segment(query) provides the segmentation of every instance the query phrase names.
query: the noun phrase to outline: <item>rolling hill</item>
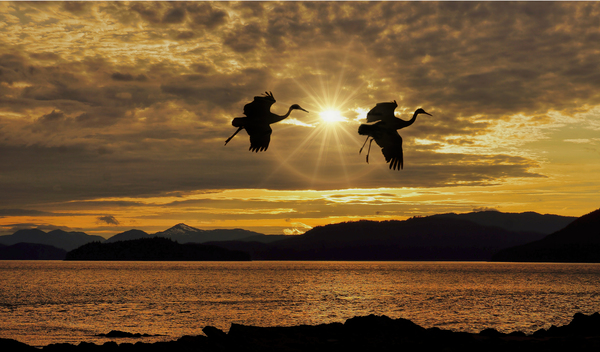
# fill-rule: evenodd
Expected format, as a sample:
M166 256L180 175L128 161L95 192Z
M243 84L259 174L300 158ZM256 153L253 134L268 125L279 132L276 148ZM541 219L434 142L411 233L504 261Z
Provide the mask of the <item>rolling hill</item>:
M16 231L14 234L5 236L0 236L0 243L8 245L11 245L19 243L33 243L49 245L69 251L90 242L99 241L104 241L105 239L99 236L89 235L82 232L68 232L61 230L54 230L47 233L38 229L25 229Z
M502 249L540 239L545 235L537 232L515 232L496 227L479 225L471 221L442 217L425 217L423 218L413 218L403 221L366 221L348 222L316 227L301 235L291 237L265 245L256 245L232 241L211 243L227 248L241 250L251 253L253 259L274 260L417 260L448 261L485 261L491 259L492 255Z
M492 261L531 262L600 262L600 208L575 220L563 229L553 233L537 241L509 248L501 251L492 257Z

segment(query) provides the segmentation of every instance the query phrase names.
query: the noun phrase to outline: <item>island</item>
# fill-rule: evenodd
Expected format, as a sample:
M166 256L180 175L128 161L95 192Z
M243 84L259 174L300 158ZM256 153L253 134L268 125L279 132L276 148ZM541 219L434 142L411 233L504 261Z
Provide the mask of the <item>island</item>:
M159 237L155 237L109 243L91 242L66 253L65 260L78 261L196 261L247 261L251 260L250 255L242 251L230 250L212 245L196 244L192 243L180 244L170 239Z

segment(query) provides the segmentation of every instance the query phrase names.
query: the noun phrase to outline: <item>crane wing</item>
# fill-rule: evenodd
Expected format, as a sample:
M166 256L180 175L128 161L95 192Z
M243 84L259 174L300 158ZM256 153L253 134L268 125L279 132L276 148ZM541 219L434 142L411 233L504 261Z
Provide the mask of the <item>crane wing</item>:
M394 101L392 102L379 103L367 113L367 122L373 122L382 120L385 121L391 120L396 118L394 112L398 104Z
M250 137L250 146L249 150L254 152L265 151L267 150L270 142L270 137L272 130L269 124L261 124L259 125L254 125L246 126L245 128L247 132Z
M271 93L266 93L266 96L256 96L252 102L244 106L244 114L249 117L256 117L263 116L270 112L270 108L276 101Z
M382 152L386 160L386 162L390 162L389 168L394 170L399 169L403 169L403 159L402 138L395 130L387 129L386 128L385 132L377 134L374 138L377 144L382 148Z

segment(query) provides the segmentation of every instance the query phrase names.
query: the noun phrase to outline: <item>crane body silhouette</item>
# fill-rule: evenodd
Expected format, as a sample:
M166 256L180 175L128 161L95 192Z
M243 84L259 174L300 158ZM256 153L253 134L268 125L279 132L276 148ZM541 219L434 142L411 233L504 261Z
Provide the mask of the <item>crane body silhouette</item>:
M398 118L393 114L397 106L396 100L392 102L378 103L367 115L367 124L363 124L359 125L358 134L368 136L359 152L360 154L370 137L371 139L366 158L367 164L369 156L371 144L373 140L382 148L382 152L391 169L403 169L403 158L402 139L397 130L410 126L414 123L418 115L422 113L433 116L420 108L415 111L412 118L407 121Z
M265 92L265 96L255 96L253 102L244 105L244 111L245 117L237 117L232 120L232 125L239 128L225 141L225 146L240 130L245 129L250 137L250 145L249 150L255 152L266 151L269 145L272 132L270 125L283 120L289 116L292 110L298 109L308 113L308 111L302 108L297 104L291 105L288 111L285 115L277 115L271 112L270 108L276 101L271 92Z

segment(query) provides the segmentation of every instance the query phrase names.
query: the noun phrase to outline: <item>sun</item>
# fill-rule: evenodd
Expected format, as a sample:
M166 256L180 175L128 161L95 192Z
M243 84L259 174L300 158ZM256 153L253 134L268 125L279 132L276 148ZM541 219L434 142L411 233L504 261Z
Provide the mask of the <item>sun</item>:
M339 111L335 110L326 110L321 112L320 111L319 115L323 122L327 123L328 124L332 124L345 121L347 120Z

